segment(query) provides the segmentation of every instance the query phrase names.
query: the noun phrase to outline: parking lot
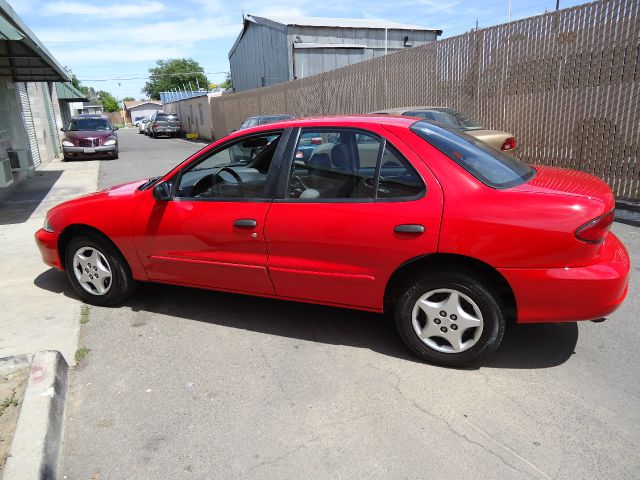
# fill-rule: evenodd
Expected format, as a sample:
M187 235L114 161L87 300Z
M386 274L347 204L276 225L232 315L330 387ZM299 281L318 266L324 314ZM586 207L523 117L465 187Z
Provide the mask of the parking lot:
M146 283L121 308L90 307L88 323L82 327L80 344L91 351L71 374L61 471L66 479L157 478L464 478L541 479L637 478L640 467L637 451L640 446L640 330L636 327L640 302L640 228L617 223L612 227L625 243L632 258L630 291L626 303L604 323L552 324L512 327L497 354L477 368L456 370L429 365L414 358L397 337L387 318L369 313ZM120 159L100 163L99 187L161 174L203 146L178 139L151 139L129 129L120 130ZM72 297L76 296L63 273L49 270L35 284Z

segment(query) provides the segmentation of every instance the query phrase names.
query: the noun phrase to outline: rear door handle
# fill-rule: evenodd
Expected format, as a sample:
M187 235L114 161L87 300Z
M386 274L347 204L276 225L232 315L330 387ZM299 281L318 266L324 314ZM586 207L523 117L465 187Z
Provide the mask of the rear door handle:
M242 228L253 228L257 226L257 221L254 219L236 219L233 224L235 227Z
M421 234L425 232L425 226L418 224L402 224L394 226L394 232L398 233L402 233Z

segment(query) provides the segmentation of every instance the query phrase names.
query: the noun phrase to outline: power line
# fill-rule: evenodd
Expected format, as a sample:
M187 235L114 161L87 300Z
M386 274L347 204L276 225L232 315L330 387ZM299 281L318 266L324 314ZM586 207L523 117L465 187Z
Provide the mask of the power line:
M134 77L128 76L119 77L97 78L78 78L79 81L86 82L113 81L122 81L135 80L148 79L153 77L172 76L197 75L196 74L208 75L227 74L227 71L211 72L207 72L195 71L193 72L170 73L162 74L151 74L143 76Z

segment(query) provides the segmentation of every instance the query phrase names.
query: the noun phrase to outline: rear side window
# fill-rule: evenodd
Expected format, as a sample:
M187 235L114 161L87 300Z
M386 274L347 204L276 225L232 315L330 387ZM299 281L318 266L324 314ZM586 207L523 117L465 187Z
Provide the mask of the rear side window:
M349 129L309 129L301 132L295 152L295 156L289 177L287 198L318 202L333 201L388 199L405 200L414 199L424 194L425 188L423 181L407 160L382 138L366 132Z
M493 148L487 144L463 132L423 121L418 121L411 126L411 130L463 168L480 181L490 187L498 189L510 188L524 183L532 178L535 174L535 169L514 157L503 153Z

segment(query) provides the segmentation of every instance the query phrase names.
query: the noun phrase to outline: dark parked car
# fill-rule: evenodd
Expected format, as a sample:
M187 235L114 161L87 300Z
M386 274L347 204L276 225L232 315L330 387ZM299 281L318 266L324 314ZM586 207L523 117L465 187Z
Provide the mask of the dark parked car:
M158 136L165 135L172 137L181 136L181 123L180 118L177 114L173 113L156 112L152 116L149 122L148 133L152 138L157 138Z
M77 159L112 158L118 159L118 138L115 132L118 128L113 126L107 118L97 114L84 114L73 117L66 126L61 129L65 134L61 142L63 151L64 160Z
M241 130L252 127L262 125L279 121L292 119L296 118L292 115L286 114L278 114L276 115L265 115L250 117L244 121L238 129Z

